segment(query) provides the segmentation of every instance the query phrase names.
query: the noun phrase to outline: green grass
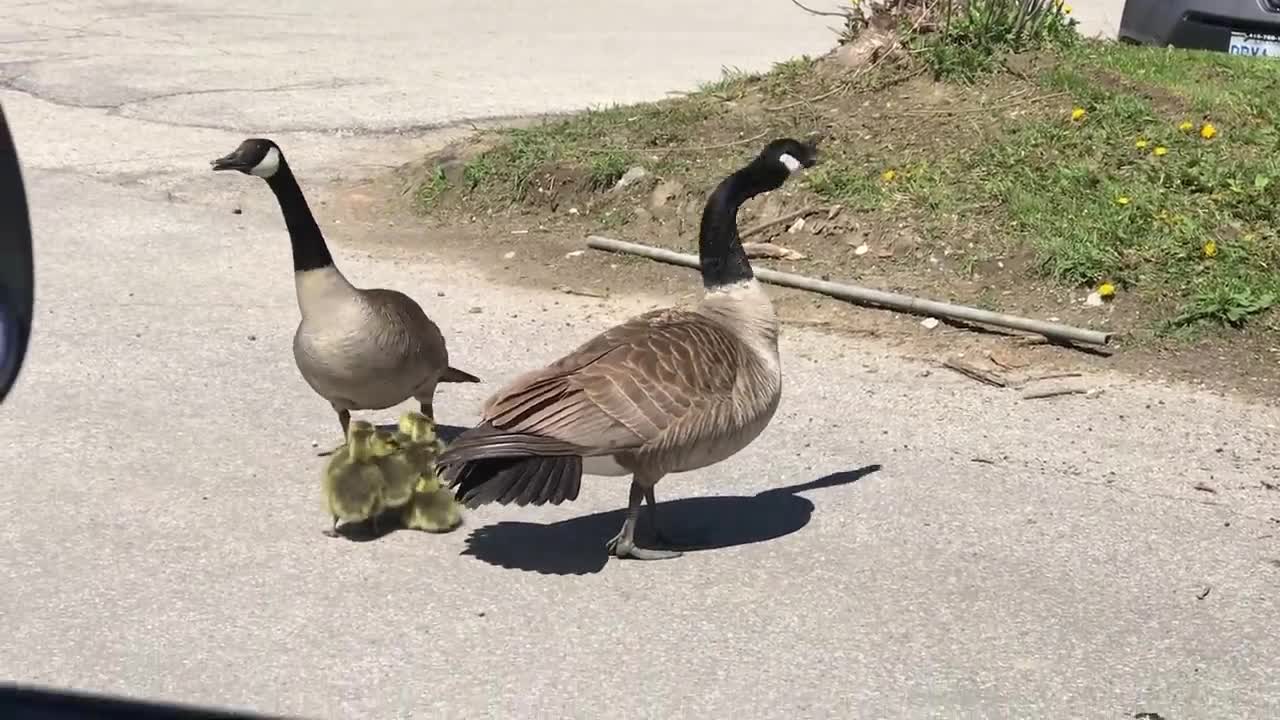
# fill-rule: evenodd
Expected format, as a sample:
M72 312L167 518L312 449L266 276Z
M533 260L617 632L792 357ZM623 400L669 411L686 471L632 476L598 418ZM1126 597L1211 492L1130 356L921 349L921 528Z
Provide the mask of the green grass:
M1156 300L1175 300L1182 308L1167 327L1183 326L1206 319L1235 324L1269 308L1280 296L1280 151L1275 128L1275 107L1257 104L1257 97L1280 97L1280 82L1259 63L1229 56L1114 46L1095 46L1064 55L1064 62L1046 76L1047 85L1066 90L1087 115L1076 122L1063 115L1012 126L1003 141L978 154L965 166L984 179L977 190L1004 204L1015 227L1035 248L1043 273L1067 284L1086 285L1109 282ZM1100 73L1116 73L1125 86L1098 81ZM1207 121L1219 131L1211 140L1199 134ZM1158 89L1152 98L1134 88Z
M1026 249L1034 255L1036 273L1064 285L1085 288L1112 282L1127 301L1149 304L1146 320L1166 330L1246 324L1280 302L1280 149L1280 65L1216 53L1155 49L1076 40L1058 14L1034 31L1017 31L999 16L953 20L949 47L954 57L985 48L945 72L948 100L969 107L955 116L936 109L898 116L892 107L914 101L895 88L869 101L843 77L807 57L780 64L761 76L732 71L687 96L662 102L598 109L499 134L495 145L467 161L455 188L440 171L427 175L418 188L419 205L428 209L447 192L457 192L464 203L495 208L526 204L552 171L577 179L576 192L604 194L634 165L692 188L705 186L754 149L744 139L825 128L830 136L822 162L793 187L797 193L900 224L909 223L928 240L966 248L958 270L970 273L979 261ZM603 200L597 221L617 225L629 222L638 199ZM1039 47L1030 70L1013 74L1000 70L1010 53L1024 47ZM1015 90L1026 104L1010 116L998 100ZM929 50L911 56L935 71L942 56ZM1198 134L1206 121L1219 131L1211 140ZM864 79L870 86L884 79L873 71ZM1086 111L1080 120L1070 117L1075 106ZM884 68L882 76L901 74L901 68Z
M910 43L932 70L936 79L972 81L999 68L1006 55L1031 50L1068 47L1077 41L1076 22L1066 11L1062 0L940 0L938 12L940 32L919 34L911 37Z

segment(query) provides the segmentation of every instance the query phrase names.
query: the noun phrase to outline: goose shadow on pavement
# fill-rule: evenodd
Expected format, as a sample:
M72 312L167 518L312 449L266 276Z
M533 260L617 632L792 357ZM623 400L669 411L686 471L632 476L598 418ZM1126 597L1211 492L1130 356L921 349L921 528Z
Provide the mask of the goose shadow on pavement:
M664 531L678 540L688 536L697 539L697 545L690 552L718 549L773 540L798 531L810 522L815 505L798 492L848 485L881 468L878 463L854 470L835 473L810 482L763 491L753 496L717 496L686 498L658 503L659 521ZM499 567L559 575L579 575L600 572L610 559L604 544L619 531L626 509L618 509L547 524L505 521L477 528L470 533L462 553ZM644 542L652 542L652 530L643 512L636 534Z

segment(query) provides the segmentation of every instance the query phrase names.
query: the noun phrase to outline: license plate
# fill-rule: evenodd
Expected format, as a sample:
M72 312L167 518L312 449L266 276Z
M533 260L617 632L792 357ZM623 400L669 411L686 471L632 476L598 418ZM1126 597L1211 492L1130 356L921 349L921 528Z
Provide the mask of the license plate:
M1232 33L1229 43L1228 51L1230 54L1254 57L1261 57L1280 58L1280 37L1253 35L1238 33Z

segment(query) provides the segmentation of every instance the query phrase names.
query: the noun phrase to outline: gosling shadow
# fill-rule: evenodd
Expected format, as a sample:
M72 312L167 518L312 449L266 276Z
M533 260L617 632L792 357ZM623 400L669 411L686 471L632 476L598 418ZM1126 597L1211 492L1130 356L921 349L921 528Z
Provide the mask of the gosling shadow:
M798 492L848 485L882 468L878 463L854 470L835 473L807 483L767 490L752 496L720 496L685 498L658 503L659 520L665 532L680 538L697 537L696 547L686 552L711 550L770 541L798 531L809 523L816 505ZM624 519L625 508L546 524L511 521L505 521L477 528L470 533L462 553L499 567L557 575L579 575L600 572L610 559L605 544L618 532ZM636 533L652 543L652 529L643 513Z

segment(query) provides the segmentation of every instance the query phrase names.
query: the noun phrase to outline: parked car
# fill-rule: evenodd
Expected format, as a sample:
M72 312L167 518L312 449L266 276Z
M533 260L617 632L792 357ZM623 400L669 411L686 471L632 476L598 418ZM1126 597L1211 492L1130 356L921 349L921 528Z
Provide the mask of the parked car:
M1120 21L1119 36L1122 41L1140 44L1220 51L1238 55L1280 59L1280 0L1126 0Z

